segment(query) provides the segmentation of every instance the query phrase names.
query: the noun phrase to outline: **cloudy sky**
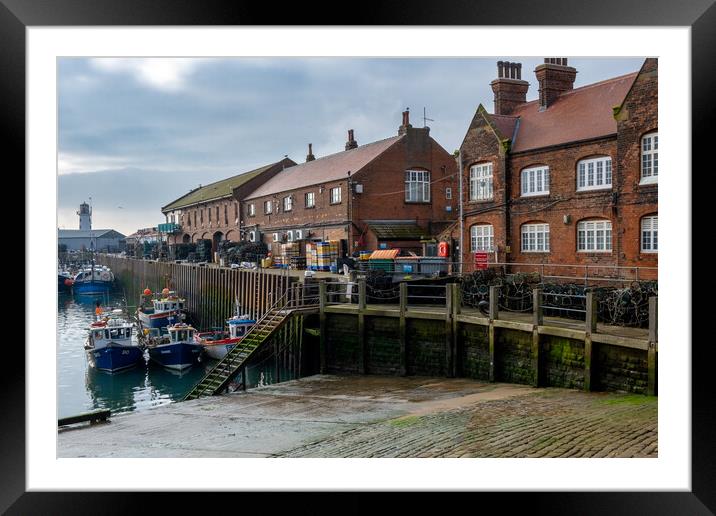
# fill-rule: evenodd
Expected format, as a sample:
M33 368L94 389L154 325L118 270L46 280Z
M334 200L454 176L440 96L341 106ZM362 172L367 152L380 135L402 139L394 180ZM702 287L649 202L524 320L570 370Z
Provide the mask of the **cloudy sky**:
M62 228L78 228L77 208L82 201L93 199L93 228L113 228L125 234L163 222L160 207L198 186L278 161L286 155L298 162L305 160L309 141L317 158L343 150L348 129L353 129L359 145L394 135L401 121L401 112L409 106L413 126L423 126L423 107L427 110L432 136L450 152L458 148L473 114L480 102L491 112L494 98L489 84L496 76L497 59L523 62L523 79L530 82L528 101L538 97L533 70L542 58L501 57L468 59L324 58L261 58L171 59L65 58L59 60L58 225ZM642 58L570 58L569 64L578 70L575 87L636 71L642 63Z

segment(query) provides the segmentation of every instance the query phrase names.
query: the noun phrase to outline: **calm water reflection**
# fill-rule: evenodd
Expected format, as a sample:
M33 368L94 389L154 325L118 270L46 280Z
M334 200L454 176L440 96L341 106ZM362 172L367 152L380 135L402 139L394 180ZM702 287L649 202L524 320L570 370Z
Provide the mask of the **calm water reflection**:
M168 370L148 361L145 355L145 362L129 370L113 374L99 371L89 365L83 346L87 333L87 326L92 323L96 297L60 294L58 301L58 344L57 353L58 375L58 417L66 417L90 410L109 408L114 413L145 409L180 399L201 379L212 361L206 361L181 373ZM102 300L104 306L118 306L124 303L121 295L111 294Z

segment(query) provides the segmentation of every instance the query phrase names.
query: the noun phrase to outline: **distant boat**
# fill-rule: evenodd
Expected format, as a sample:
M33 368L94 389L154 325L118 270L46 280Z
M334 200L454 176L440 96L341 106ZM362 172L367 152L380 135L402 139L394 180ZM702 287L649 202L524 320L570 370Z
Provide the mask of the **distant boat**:
M132 340L133 324L122 317L123 313L122 309L115 309L107 317L98 316L98 320L92 323L89 328L89 334L84 346L91 366L103 371L115 372L129 368L144 360L144 354L143 349L137 342Z
M108 267L100 265L94 265L80 270L73 280L72 287L75 293L82 294L103 294L110 291L114 283L114 276L112 272Z
M151 307L141 306L137 309L137 315L143 329L166 328L170 325L175 323L182 322L186 317L185 312L186 300L177 296L175 292L164 289L159 297L153 299Z
M219 360L225 357L228 352L236 346L246 334L250 327L257 322L245 315L243 316L235 316L227 321L228 327L228 331L223 330L197 333L194 335L195 342L202 345L207 355L211 358Z
M191 367L199 362L202 350L202 346L194 341L194 337L195 329L184 323L178 323L167 327L168 335L162 335L156 338L149 338L147 342L147 347L150 359L159 364L170 369L174 369L180 371Z
M72 289L73 279L70 273L66 271L58 271L58 292L67 292Z

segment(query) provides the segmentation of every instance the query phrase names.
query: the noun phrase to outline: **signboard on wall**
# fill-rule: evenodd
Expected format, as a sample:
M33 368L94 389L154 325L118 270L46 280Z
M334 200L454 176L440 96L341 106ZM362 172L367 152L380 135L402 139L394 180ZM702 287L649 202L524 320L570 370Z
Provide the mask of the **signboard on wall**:
M488 268L488 252L475 252L474 257L475 269L479 270Z

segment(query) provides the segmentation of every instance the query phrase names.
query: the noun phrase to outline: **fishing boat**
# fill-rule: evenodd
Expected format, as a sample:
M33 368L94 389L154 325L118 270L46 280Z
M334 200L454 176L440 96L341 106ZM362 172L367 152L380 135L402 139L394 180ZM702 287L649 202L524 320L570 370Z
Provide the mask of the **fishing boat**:
M103 371L115 372L129 368L144 360L143 348L132 338L133 330L133 324L124 318L122 309L114 309L106 316L99 315L96 321L89 326L89 334L84 346L91 366Z
M73 282L72 275L68 271L64 271L58 270L58 292L67 292L71 290Z
M237 315L226 321L228 326L228 331L224 330L204 332L197 332L194 336L195 342L201 345L209 357L215 359L220 360L225 357L228 352L236 346L246 334L251 326L257 322L247 315L239 316Z
M143 302L137 310L137 315L143 329L166 328L170 325L175 323L182 322L186 317L185 310L186 300L177 296L175 292L165 288L160 295L151 300L151 305L146 307ZM144 292L144 296L151 296L152 292L147 288Z
M92 264L92 265L79 271L72 281L72 287L75 293L80 294L103 294L110 291L114 282L114 276L111 270L105 266Z
M157 337L151 337L147 339L147 347L150 359L159 364L167 368L181 371L194 365L200 361L202 346L194 341L194 337L195 329L185 323L176 323L167 328L168 334L161 334Z

